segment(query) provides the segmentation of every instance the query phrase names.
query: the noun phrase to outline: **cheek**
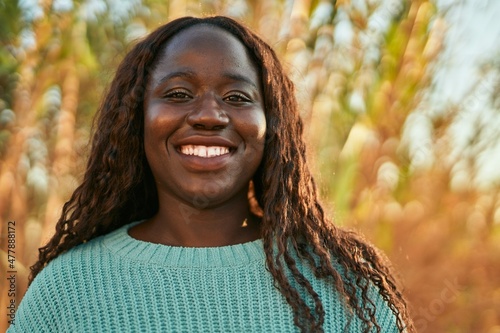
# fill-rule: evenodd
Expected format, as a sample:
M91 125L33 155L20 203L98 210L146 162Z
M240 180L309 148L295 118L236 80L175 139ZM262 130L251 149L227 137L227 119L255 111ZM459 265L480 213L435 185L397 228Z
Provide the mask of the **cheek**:
M159 129L163 121L164 123L163 118L165 118L158 109L159 108L151 107L144 111L144 127L145 135L149 135L153 134L158 131L158 127Z
M259 127L258 138L263 141L261 142L264 143L266 134L266 125L267 125L265 116L262 114L261 120L259 123Z
M263 146L265 141L266 129L266 120L264 112L253 113L245 123L248 124L247 128L247 132L252 139L255 140L255 143Z
M153 142L159 140L165 140L172 130L173 125L176 121L172 114L167 108L161 107L161 105L154 105L145 110L144 116L144 133L145 141Z
M158 145L158 138L159 134L158 133L157 126L155 126L155 123L150 121L150 119L145 118L144 127L144 147L147 158L150 159L151 152L155 150L157 145Z
M158 151L158 145L157 141L151 134L151 130L146 126L145 125L144 140L144 151L146 159L150 167L154 174L155 168L156 170L157 158L155 157L159 156Z
M266 119L263 111L262 112L254 113L246 120L247 128L247 135L246 139L247 143L247 148L250 148L251 153L252 157L249 161L249 166L252 165L252 168L256 168L261 162L264 154L266 137ZM257 170L253 170L254 173Z
M166 147L166 141L170 135L171 129L169 125L172 121L168 116L169 112L164 112L158 108L151 107L144 112L144 148L147 159L150 165L156 161L160 160L160 157Z

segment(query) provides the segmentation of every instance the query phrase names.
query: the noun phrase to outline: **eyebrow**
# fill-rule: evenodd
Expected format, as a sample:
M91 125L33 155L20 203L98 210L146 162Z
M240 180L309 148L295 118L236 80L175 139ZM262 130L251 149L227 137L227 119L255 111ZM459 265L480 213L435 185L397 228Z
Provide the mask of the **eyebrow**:
M223 73L223 77L228 78L234 81L238 81L246 83L252 86L256 89L258 90L258 88L256 84L251 80L245 76L239 74L233 73Z
M168 81L175 78L184 78L191 79L195 77L196 75L194 72L188 70L184 71L176 71L168 74L161 78L156 82L156 86L159 86ZM222 76L231 80L246 83L258 90L259 89L255 82L254 82L245 76L235 73L226 72L222 74Z
M195 77L195 73L191 71L178 71L167 74L166 76L165 76L161 78L156 82L156 86L160 86L161 85L165 82L170 80L174 78L191 78Z

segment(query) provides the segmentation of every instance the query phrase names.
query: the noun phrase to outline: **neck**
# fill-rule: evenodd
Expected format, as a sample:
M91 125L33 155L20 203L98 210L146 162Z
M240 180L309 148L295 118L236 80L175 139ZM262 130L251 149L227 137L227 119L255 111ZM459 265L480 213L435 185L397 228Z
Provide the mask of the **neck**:
M244 196L240 195L221 205L212 205L204 203L203 208L198 205L183 202L167 197L160 196L160 205L158 213L150 219L131 228L129 232L132 237L145 241L174 246L197 247L215 247L231 245L252 241L260 238L259 218L251 214L246 193Z

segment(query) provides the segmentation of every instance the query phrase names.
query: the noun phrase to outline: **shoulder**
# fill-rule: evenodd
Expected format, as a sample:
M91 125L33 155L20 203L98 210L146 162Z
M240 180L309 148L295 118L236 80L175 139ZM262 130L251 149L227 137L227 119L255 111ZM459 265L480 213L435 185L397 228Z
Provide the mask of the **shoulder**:
M346 293L354 295L354 300L364 317L368 319L374 317L382 332L394 333L399 332L397 325L397 316L391 308L391 304L384 298L383 292L372 279L358 274L353 270L347 268L338 257L331 253L330 262L334 270L338 273L341 280L341 285L339 289L335 284L332 277L329 276L322 278L317 277L313 269L306 260L297 260L297 266L305 278L309 280L314 290L320 298L325 311L325 332L330 327L333 329L336 322L340 316L345 318L346 325L343 332L363 332L363 322L359 314L348 303L349 296L345 295L339 290L344 289ZM317 265L320 260L314 255L313 256ZM376 332L374 326L370 332ZM294 287L300 288L299 284L295 284ZM313 302L309 302L309 306L313 306Z
M106 236L101 236L90 241L79 245L61 254L50 262L47 265L36 277L33 281L32 285L63 282L68 280L66 279L68 274L77 275L87 274L87 270L97 267L109 253L102 242Z
M110 242L120 244L126 233L127 225L104 235L94 238L89 241L76 246L61 254L47 264L36 277L31 284L30 289L40 288L42 286L57 286L59 287L64 286L68 289L71 287L77 286L81 283L89 283L94 279L93 275L97 272L101 275L106 273L109 269L118 263L120 258L109 246Z
M376 321L377 325L380 326L381 332L399 332L397 325L397 315L392 311L390 302L383 297L384 292L377 284L375 278L364 276L352 271L348 271L341 265L337 263L334 267L339 271L343 279L345 290L354 289L355 301L364 317L369 320L372 316ZM358 332L362 331L362 321L360 317L360 313L353 312L354 316L350 332ZM374 327L370 332L376 332Z
M73 281L67 279L69 275L76 277L82 277L88 281L90 277L85 276L96 270L102 270L119 261L120 257L116 248L127 242L127 230L134 223L123 226L104 235L100 236L78 245L61 254L47 264L47 265L37 276L31 285L37 285L40 283L47 283L56 280L64 280L56 282Z
M60 255L49 263L36 277L32 282L17 309L14 324L9 328L8 333L15 332L42 331L53 332L60 331L59 323L71 306L79 302L79 294L84 293L86 288L93 283L93 278L103 265L109 253L103 245L104 236L92 240L86 243L79 245Z

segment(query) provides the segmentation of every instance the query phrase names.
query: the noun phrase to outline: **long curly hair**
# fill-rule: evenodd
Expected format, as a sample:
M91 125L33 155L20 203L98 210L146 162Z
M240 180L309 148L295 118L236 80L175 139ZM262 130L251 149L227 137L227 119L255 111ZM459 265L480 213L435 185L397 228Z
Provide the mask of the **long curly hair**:
M257 66L262 84L267 127L264 158L253 179L254 196L261 211L261 231L266 257L267 269L274 278L275 284L293 310L295 325L303 332L321 332L325 314L322 302L309 281L296 266L298 257L310 266L316 278L332 280L332 287L345 299L345 305L362 321L364 332L381 331L376 319L374 302L368 296L370 288L376 287L396 317L399 331L414 332L404 299L398 288L386 258L356 233L337 228L326 216L319 200L316 185L306 162L306 149L302 138L303 124L300 118L293 84L284 71L273 49L247 28L230 18L217 16L204 18L184 17L163 25L140 42L125 56L98 110L93 126L90 155L83 181L63 207L62 214L56 225L56 233L45 246L39 249L39 259L31 268L30 283L46 264L62 253L80 244L132 222L152 217L158 210L157 190L144 151L144 115L143 104L146 87L156 59L166 42L180 31L197 24L208 24L224 29L240 40ZM314 306L310 307L294 285L305 291L314 301ZM346 279L339 271L339 267L355 277Z

